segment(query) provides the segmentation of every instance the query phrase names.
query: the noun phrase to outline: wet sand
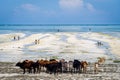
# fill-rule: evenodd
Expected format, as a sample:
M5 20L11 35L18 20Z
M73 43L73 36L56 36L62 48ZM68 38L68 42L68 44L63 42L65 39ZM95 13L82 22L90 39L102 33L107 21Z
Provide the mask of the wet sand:
M59 75L50 74L43 72L35 74L31 73L33 74L25 73L27 74L22 74L23 72L21 69L15 66L15 63L5 62L0 62L0 80L120 80L120 63L114 63L101 65L99 70L100 70L96 75L93 71L93 65L92 63L90 64L89 65L87 69L88 69L87 73L86 74L84 73L75 73L71 74L69 73L57 74Z
M8 35L13 37L15 35L20 36L20 40L12 40L8 38L5 40L8 40L3 43L0 43L0 61L6 62L9 61L10 62L14 61L18 61L26 59L36 59L45 58L49 59L49 58L54 56L60 59L63 58L69 60L77 59L82 60L86 60L91 62L95 62L98 57L104 57L108 59L109 58L115 59L120 58L119 51L120 53L120 48L119 50L120 44L120 39L115 37L110 36L105 34L90 32L86 32L81 33L75 32L62 32L60 33L44 33L32 34L28 36L24 36L27 35L23 33L7 34ZM98 46L97 43L98 40L104 44L102 46ZM35 44L35 41L36 39L40 41L39 44ZM2 35L1 39L2 38L7 35Z

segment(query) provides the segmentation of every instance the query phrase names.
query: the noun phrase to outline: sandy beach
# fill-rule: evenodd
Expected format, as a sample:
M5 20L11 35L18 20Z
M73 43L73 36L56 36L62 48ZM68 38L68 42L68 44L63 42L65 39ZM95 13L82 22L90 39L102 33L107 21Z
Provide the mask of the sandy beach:
M120 49L119 50L120 44L120 39L106 34L90 32L86 32L81 33L75 32L63 32L59 33L42 33L32 34L28 36L24 36L27 35L23 33L5 34L0 35L1 39L3 38L4 39L5 37L5 41L2 43L0 43L0 53L1 55L0 60L3 61L7 61L5 60L12 61L8 58L9 59L3 59L4 55L2 58L3 53L5 55L10 55L11 53L11 56L14 55L12 60L19 61L25 59L30 59L32 56L32 60L33 59L47 58L48 59L54 56L55 57L58 59L64 58L68 60L78 59L81 60L86 60L90 62L94 62L99 57L104 57L107 59L115 59L120 58L120 53L119 55ZM20 36L20 40L13 40L13 36L15 36L18 35ZM98 46L97 42L99 41L104 45ZM39 40L39 44L35 44L35 40Z
M115 63L115 61L119 61L120 59L120 53L119 55L120 49L119 50L120 44L120 38L115 37L107 34L91 32L58 32L54 33L50 32L52 33L37 33L28 35L24 33L20 33L2 34L0 36L1 40L0 47L0 80L46 80L50 79L51 80L119 80L120 68L119 70L120 65L119 63ZM18 61L22 61L26 59L34 60L35 61L39 59L47 59L49 60L50 58L54 58L58 60L63 59L63 58L67 61L77 59L81 61L85 60L88 62L89 62L88 70L86 74L82 73L83 74L76 74L70 75L72 74L67 74L51 75L44 72L43 72L39 74L29 74L27 73L23 75L21 69L15 66L15 65ZM103 57L107 59L104 64L99 68L103 70L98 73L99 74L94 74L93 69L94 64L98 59L98 57ZM18 36L21 38L18 40L14 40L14 36ZM35 40L39 40L39 43L35 44ZM102 45L98 45L98 41L102 43Z

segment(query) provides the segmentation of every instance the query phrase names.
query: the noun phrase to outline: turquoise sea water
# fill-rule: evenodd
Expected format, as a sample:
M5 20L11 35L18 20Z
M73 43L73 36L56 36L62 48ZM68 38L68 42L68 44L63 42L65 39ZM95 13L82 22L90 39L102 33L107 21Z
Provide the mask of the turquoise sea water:
M24 31L39 32L57 32L58 30L58 29L62 32L85 32L89 31L90 28L92 30L90 31L97 32L120 32L120 25L116 25L104 24L72 24L74 25L70 24L63 24L65 25L61 24L63 25L57 24L53 24L55 25L50 24L52 25L46 24L47 25L43 24L44 25L40 24L42 25L0 25L0 30L13 31Z
M46 24L32 25L34 24L28 25L22 25L22 24L20 25L16 24L17 25L7 24L2 25L1 23L0 28L0 34L7 34L15 32L22 32L30 34L34 33L47 32L59 32L57 31L62 32L89 32L87 31L96 32L100 32L112 35L112 36L119 37L120 39L120 25L118 24Z

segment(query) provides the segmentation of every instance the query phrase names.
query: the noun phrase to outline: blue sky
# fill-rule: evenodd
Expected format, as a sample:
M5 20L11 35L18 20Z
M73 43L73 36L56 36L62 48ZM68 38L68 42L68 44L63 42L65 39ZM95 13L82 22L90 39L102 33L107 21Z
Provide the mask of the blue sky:
M0 0L0 24L120 24L120 0Z

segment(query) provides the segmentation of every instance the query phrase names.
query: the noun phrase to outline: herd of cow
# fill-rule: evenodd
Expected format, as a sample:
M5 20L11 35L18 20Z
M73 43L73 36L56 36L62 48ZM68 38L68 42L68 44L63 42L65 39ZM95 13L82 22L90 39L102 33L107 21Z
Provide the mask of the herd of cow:
M71 61L65 61L65 59L62 59L58 61L54 59L46 60L40 59L42 60L38 60L35 62L31 60L25 60L21 62L19 62L15 65L21 68L22 70L23 68L23 73L24 75L27 69L29 73L40 73L42 71L52 74L52 73L56 74L61 73L69 73L67 72L72 73L86 73L88 64L87 61L81 61L77 60Z

